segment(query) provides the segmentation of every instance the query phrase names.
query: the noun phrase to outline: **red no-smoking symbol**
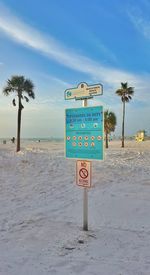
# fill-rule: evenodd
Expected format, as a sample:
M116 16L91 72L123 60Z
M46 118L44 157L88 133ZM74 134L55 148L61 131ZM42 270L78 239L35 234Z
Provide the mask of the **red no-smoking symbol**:
M79 174L82 179L86 179L88 176L88 170L84 168L83 168L79 170Z

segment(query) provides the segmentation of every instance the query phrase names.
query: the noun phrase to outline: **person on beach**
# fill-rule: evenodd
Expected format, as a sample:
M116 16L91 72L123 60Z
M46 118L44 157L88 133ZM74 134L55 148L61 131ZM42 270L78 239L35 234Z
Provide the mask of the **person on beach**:
M15 138L14 136L11 140L14 145L15 142Z

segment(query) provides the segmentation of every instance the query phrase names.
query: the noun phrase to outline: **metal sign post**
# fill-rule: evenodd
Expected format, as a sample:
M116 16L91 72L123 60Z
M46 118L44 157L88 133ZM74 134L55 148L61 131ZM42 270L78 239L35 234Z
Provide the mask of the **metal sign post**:
M83 193L83 229L84 231L88 231L88 189L85 187L84 186ZM84 107L87 107L87 99L84 99L82 103L83 108Z

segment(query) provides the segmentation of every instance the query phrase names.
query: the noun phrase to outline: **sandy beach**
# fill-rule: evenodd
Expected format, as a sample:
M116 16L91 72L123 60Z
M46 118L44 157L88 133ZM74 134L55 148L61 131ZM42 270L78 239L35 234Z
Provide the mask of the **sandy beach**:
M83 188L76 185L75 180L75 160L65 160L64 155L64 147L63 142L29 142L22 143L20 153L15 153L15 145L8 142L0 145L0 271L1 275L24 275L28 274L37 275L54 275L58 274L63 275L77 274L86 275L150 275L150 141L138 143L134 141L125 141L125 149L121 148L121 142L112 140L109 144L109 149L105 150L105 161L93 161L92 186L88 193L89 201L89 232L82 231L83 211Z

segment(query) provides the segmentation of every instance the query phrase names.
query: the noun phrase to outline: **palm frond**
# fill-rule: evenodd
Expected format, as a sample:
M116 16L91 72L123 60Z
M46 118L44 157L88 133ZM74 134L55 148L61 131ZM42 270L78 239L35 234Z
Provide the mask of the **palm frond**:
M29 101L28 97L24 96L24 97L26 101L26 102L30 102Z
M123 89L118 89L117 91L116 89L116 93L118 96L122 96L123 92Z
M128 83L126 81L125 83L121 82L121 88L123 89L127 89Z
M128 102L133 98L131 97L134 93L134 88L132 87L128 87L128 83L126 81L125 83L121 82L121 88L120 88L116 90L116 94L121 97L122 102Z
M28 96L32 98L33 99L35 99L35 95L33 91L29 91L28 94Z
M128 87L128 93L129 95L133 95L134 93L134 88L132 87Z
M21 76L15 75L10 78L12 79L8 79L7 82L10 87L17 91L21 91L23 88L25 79L24 76Z
M116 116L113 112L109 112L107 109L104 113L104 128L105 132L110 133L114 131L115 129L115 128L117 121Z
M128 96L125 96L124 99L125 102L129 102L129 100L130 100Z
M34 89L34 85L30 79L25 79L25 77L21 75L22 76L14 75L9 79L7 80L7 84L5 88L4 86L3 93L3 94L7 96L12 92L16 92L17 95L20 100L25 99L27 103L28 101L29 103L29 97L34 99L35 98ZM15 98L12 102L15 107L16 105ZM24 107L21 102L21 109L25 108ZM28 97L26 96L24 96L24 92L27 93Z
M28 95L30 97L34 99L35 97L34 90L34 86L33 82L29 79L26 79L24 85L24 90Z
M12 100L13 106L17 106L16 105L15 99Z
M7 96L10 94L11 90L12 89L8 86L6 86L5 88L4 86L3 93L6 97Z

